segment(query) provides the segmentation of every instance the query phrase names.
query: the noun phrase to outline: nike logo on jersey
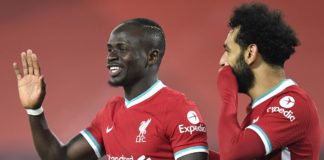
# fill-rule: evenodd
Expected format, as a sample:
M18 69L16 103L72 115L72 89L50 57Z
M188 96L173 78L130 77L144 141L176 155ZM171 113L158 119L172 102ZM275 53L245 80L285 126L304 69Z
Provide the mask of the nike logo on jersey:
M109 126L107 126L106 131L107 135L113 128L113 126L109 128Z
M257 118L253 119L252 123L256 123L259 119L259 115Z

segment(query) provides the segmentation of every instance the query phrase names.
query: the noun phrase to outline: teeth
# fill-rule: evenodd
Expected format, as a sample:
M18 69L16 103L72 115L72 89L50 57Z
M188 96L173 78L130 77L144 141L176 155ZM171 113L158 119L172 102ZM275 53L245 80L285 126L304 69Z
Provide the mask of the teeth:
M110 71L114 73L118 71L120 68L121 67L112 66L114 67L110 67Z

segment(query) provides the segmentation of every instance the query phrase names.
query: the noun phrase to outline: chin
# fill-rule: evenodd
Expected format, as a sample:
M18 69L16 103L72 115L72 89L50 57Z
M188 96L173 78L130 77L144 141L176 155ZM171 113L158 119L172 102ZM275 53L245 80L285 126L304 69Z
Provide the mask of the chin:
M113 87L118 87L123 86L123 85L122 81L113 79L110 79L108 82L109 85Z
M114 83L113 83L110 81L108 81L108 84L113 87L117 87L121 86L121 85Z

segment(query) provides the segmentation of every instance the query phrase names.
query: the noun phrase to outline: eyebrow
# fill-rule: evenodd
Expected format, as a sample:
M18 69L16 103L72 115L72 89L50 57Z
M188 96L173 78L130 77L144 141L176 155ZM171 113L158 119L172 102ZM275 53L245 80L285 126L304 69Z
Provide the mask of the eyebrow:
M107 46L111 46L112 47L114 45L127 45L129 43L125 42L118 42L114 44L108 43L107 42Z

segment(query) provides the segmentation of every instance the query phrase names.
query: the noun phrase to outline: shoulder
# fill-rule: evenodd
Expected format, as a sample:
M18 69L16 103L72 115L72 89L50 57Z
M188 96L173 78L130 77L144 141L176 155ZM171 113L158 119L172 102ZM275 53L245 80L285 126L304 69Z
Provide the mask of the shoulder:
M188 121L187 119L188 115L190 117L197 117L197 120L203 121L201 114L196 104L192 101L187 98L184 93L178 91L170 88L165 88L165 94L167 94L167 101L165 105L164 106L164 114L166 117L166 119L169 119L173 121L174 124L177 121Z
M113 108L120 106L124 103L124 98L120 96L116 96L114 97L113 97L107 101L106 105L102 108L101 112L105 112L112 109Z
M304 121L306 122L310 117L313 112L311 111L316 108L315 107L307 93L297 86L293 86L289 87L281 93L276 96L273 100L270 107L267 110L267 112L276 113L274 112L280 113L291 121L296 121L294 120L300 121Z
M113 98L109 99L106 105L115 105L121 103L122 103L124 102L124 98L120 96L114 96L116 97L111 97Z
M164 90L164 92L166 99L167 106L166 107L173 110L178 109L180 109L197 108L197 107L196 103L189 99L188 98L185 94L181 92L171 88L167 87L165 87Z
M284 108L297 110L300 109L306 109L310 107L308 106L312 104L312 101L308 94L298 86L292 86L290 87L289 87L280 94L275 98L275 104L276 102L279 106Z

